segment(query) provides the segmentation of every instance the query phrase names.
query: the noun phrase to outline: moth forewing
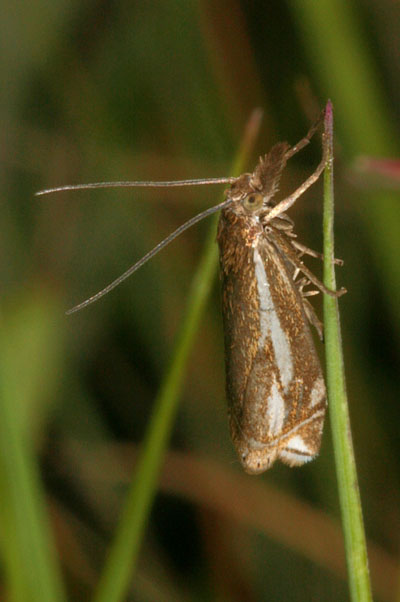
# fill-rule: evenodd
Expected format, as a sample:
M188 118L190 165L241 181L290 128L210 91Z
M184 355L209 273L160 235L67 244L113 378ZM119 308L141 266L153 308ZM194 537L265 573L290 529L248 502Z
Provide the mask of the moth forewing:
M262 225L251 216L235 215L235 206L231 205L221 213L218 235L221 263L223 316L225 337L227 394L229 407L231 435L244 469L250 473L259 473L270 467L277 458L290 465L300 465L312 459L319 451L326 401L325 388L321 369L303 307L301 296L293 281L293 277L274 245L273 235L266 235Z

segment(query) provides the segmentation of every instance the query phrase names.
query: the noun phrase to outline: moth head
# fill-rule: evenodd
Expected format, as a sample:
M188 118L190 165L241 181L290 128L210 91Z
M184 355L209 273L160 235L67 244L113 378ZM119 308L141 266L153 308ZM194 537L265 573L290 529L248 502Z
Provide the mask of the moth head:
M236 180L226 192L227 197L232 200L232 211L238 215L257 215L265 206L267 200L265 195L262 190L260 190L253 186L251 182L251 174L244 174Z

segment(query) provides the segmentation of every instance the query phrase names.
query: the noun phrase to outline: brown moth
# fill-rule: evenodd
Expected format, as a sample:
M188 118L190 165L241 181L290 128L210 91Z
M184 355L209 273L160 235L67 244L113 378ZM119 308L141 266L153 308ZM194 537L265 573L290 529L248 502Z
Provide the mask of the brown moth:
M288 158L305 145L316 128L318 121L303 140L291 149L287 143L278 143L260 161L253 173L242 175L226 193L232 201L221 213L217 239L219 244L226 361L226 386L229 410L231 436L244 469L253 474L265 471L278 459L291 466L300 465L313 459L319 452L326 405L326 391L321 367L312 339L308 322L313 323L322 339L322 326L306 297L319 291L303 291L304 287L312 282L320 290L330 294L343 294L330 291L306 268L301 260L303 254L319 255L296 242L292 221L284 211L320 176L325 164L325 157L315 172L292 196L278 204L275 199L281 174ZM300 272L305 276L297 279Z
M231 437L245 471L254 475L265 471L278 459L291 466L301 465L313 459L319 452L326 405L326 392L322 371L309 328L310 321L322 339L322 326L307 298L321 291L333 296L340 296L346 290L332 291L326 288L304 264L301 258L304 254L322 258L321 254L311 250L297 242L293 222L286 212L311 185L318 180L326 164L327 144L323 133L323 157L315 172L290 196L278 202L275 198L282 172L288 159L307 145L324 118L324 111L305 137L292 148L286 142L275 145L268 154L261 158L253 173L246 173L237 178L218 178L164 182L113 182L66 186L40 191L37 195L66 190L130 186L160 187L223 183L231 184L224 201L195 216L181 226L114 281L99 292L66 313L73 313L96 301L118 285L181 233L205 217L221 209L217 238L219 244L226 365L226 381ZM319 290L303 291L311 283Z

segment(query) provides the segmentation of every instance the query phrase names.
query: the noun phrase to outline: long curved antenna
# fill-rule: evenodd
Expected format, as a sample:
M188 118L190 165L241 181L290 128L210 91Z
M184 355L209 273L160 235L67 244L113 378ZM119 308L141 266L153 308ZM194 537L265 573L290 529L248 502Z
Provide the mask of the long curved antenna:
M168 187L174 187L200 185L204 185L226 183L232 184L238 179L235 177L220 177L218 178L197 179L170 181L128 181L106 182L101 182L73 185L68 185L52 188L42 190L35 193L35 196L41 196L52 193L64 191L106 188L137 187L151 187L155 188Z
M69 315L82 309L95 302L115 288L130 276L156 254L184 231L203 219L232 203L232 199L228 199L208 209L193 217L179 227L151 250L119 277L108 285L103 289L91 297L67 311L66 314Z

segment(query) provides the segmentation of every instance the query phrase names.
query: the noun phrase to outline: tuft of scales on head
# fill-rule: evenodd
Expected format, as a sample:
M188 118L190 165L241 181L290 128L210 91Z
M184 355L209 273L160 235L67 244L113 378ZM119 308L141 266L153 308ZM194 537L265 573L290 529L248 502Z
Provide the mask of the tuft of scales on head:
M261 195L263 199L263 206L270 204L279 188L279 184L282 172L286 164L287 158L287 152L290 148L289 143L284 142L276 144L266 155L259 158L259 161L253 173L246 173L237 178L237 179L226 192L227 197L236 202L240 202L246 197L254 193Z
M279 188L279 184L282 172L286 164L286 156L290 146L287 142L281 142L272 147L269 153L259 159L259 162L251 176L249 184L253 189L262 193L267 202L275 195Z

